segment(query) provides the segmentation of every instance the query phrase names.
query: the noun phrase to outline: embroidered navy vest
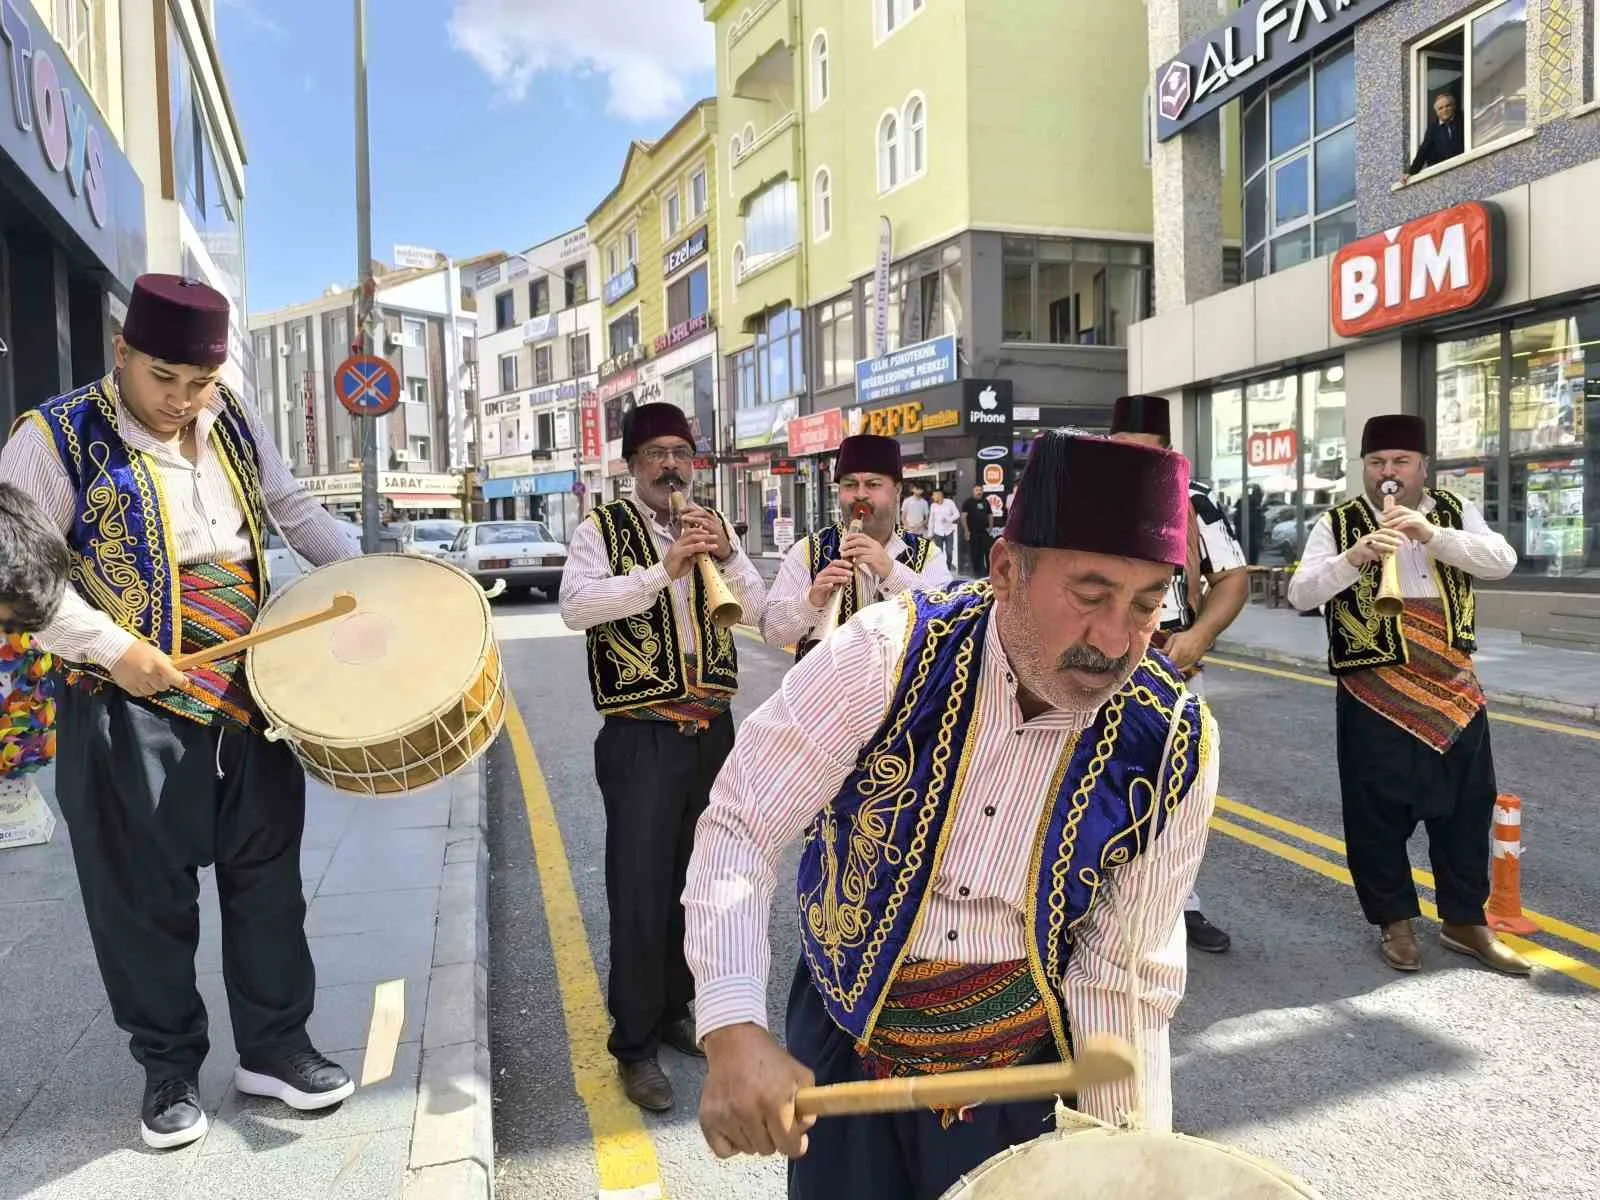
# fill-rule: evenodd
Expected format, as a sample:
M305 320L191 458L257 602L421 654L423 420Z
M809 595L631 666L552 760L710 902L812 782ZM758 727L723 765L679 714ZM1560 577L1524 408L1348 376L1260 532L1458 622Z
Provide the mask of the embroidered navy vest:
M828 564L840 557L840 546L846 529L838 523L808 535L804 542L810 578L814 580ZM912 571L919 574L925 569L934 546L931 538L896 529L904 548L895 560L906 565ZM841 605L840 624L846 623L861 607L858 585L854 581L845 590ZM818 643L808 635L797 644L795 656L797 662Z
M1336 676L1372 668L1402 665L1409 660L1400 617L1384 618L1374 610L1381 579L1381 564L1373 563L1363 568L1357 581L1325 605L1329 670ZM1433 566L1436 586L1442 603L1451 646L1470 655L1475 649L1475 597L1470 574L1435 559ZM1373 511L1364 498L1356 497L1332 509L1329 515L1337 552L1344 554L1364 536L1378 528ZM1452 493L1431 489L1427 491L1436 503L1426 518L1437 527L1462 529L1462 502Z
M70 577L79 594L126 630L173 655L181 652L180 565L159 476L145 452L130 449L121 436L110 376L77 390L48 400L18 419L35 421L49 437L73 485L77 507L66 539L74 554ZM260 452L250 432L241 402L225 385L216 387L221 409L210 434L210 444L225 469L246 523L263 600L266 591L264 538L266 507L261 484Z
M668 587L663 588L650 608L633 616L595 626L585 632L593 706L601 713L685 700L690 696L690 681ZM738 661L732 631L716 626L708 609L698 571L691 571L691 610L697 642L697 681L703 689L731 693L737 690ZM626 575L636 567L648 569L660 561L653 539L636 506L621 499L601 506L591 514L605 544L612 575Z
M836 797L818 816L806 833L797 886L802 948L810 975L832 1019L862 1047L869 1044L879 1011L921 919L926 892L948 847L956 805L981 803L984 781L964 777L972 745L987 733L975 720L977 688L994 591L987 580L944 592L913 592L897 601L908 606L911 629L890 711ZM1027 913L1030 969L1048 1011L1059 1053L1068 1054L1063 985L1077 927L1091 912L1111 873L1148 849L1196 780L1211 749L1211 721L1200 700L1185 689L1170 662L1152 652L1086 731L1064 745L1034 839Z

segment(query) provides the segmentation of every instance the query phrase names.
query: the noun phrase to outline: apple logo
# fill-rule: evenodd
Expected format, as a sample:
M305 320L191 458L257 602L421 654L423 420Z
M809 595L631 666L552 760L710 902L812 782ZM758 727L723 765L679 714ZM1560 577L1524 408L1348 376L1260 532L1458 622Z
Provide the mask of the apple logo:
M993 411L997 405L997 395L992 385L987 387L979 394L978 401L980 406L986 411Z

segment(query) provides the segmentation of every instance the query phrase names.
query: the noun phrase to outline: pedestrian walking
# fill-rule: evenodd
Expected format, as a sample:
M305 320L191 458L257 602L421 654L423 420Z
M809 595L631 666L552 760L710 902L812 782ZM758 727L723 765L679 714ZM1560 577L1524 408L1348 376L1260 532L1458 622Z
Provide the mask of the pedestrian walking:
M1216 731L1209 713L1161 658L1145 654L1171 574L1187 562L1187 463L1169 451L1050 431L1037 441L990 579L946 591L917 590L870 607L788 674L781 689L749 716L699 827L686 893L688 954L703 999L697 1017L710 1064L699 1118L714 1153L785 1153L790 1200L916 1200L943 1195L967 1171L1050 1128L1053 1103L996 1103L965 1110L797 1122L796 1087L1056 1060L1070 1053L1069 1042L1100 1034L1143 1041L1143 1109L1153 1130L1171 1128L1169 1024L1185 988L1180 915L1204 850L1217 780ZM783 849L805 829L797 890L802 949L789 994L785 1052L767 1031L768 917ZM1077 1103L1111 1123L1142 1098L1131 1081L1085 1089ZM1138 1012L1128 998L1129 965L1144 982Z
M572 535L558 605L567 627L586 632L590 697L604 721L595 743L595 768L606 816L605 866L610 938L607 1004L614 1024L608 1042L630 1101L649 1111L667 1111L674 1102L672 1087L657 1059L661 1043L688 1055L699 1055L691 1012L694 985L684 958L683 886L697 821L735 737L730 705L738 687L738 660L732 630L717 627L695 559L708 554L748 620L758 619L765 602L765 584L719 512L690 504L676 522L671 515L673 493L689 494L696 449L685 413L672 403L655 402L636 407L623 427L622 449L634 481L633 497L598 506Z
M901 524L907 531L924 536L928 531L929 504L923 496L921 486L913 484L901 505Z
M953 565L957 562L956 551L956 535L961 517L960 508L937 487L932 493L929 515L929 533L942 549L947 562Z
M1490 529L1473 501L1426 485L1429 469L1426 427L1420 417L1396 414L1373 417L1365 424L1361 445L1364 492L1319 517L1288 589L1289 601L1301 611L1325 604L1329 669L1336 679L1336 744L1348 863L1364 916L1380 930L1381 957L1398 971L1418 970L1422 959L1412 921L1421 913L1406 845L1419 820L1427 827L1444 946L1507 974L1528 975L1532 964L1496 938L1486 925L1484 907L1490 892L1490 835L1497 790L1485 696L1470 657L1476 648L1474 579L1503 579L1515 568L1517 554L1504 537ZM1399 615L1385 615L1376 608L1381 589L1404 605Z
M896 497L902 471L901 450L894 438L859 434L841 442L834 470L843 518L839 523L808 535L790 549L770 592L759 624L764 641L777 648L795 644L797 662L831 630L820 628L834 593L843 588L838 620L841 625L868 604L919 587L938 587L954 578L946 555L933 539L897 528ZM849 533L847 524L858 510L863 513L861 532Z
M1203 657L1238 616L1249 596L1245 556L1222 510L1213 499L1208 486L1191 478L1189 486L1189 529L1187 562L1171 583L1163 603L1159 628L1152 642L1182 672L1190 691L1203 695ZM1114 404L1111 437L1170 449L1170 414L1168 401L1162 396L1137 395L1120 397ZM1196 892L1185 903L1185 923L1189 946L1207 953L1225 953L1231 945L1230 935L1205 918Z
M296 1109L324 1109L353 1094L348 1072L315 1050L305 1032L315 999L315 973L306 935L300 856L305 810L305 775L287 744L263 737L264 724L246 685L242 654L181 673L168 655L198 651L249 632L264 594L267 526L274 523L294 550L318 566L353 554L338 522L299 486L255 412L219 380L229 341L229 302L205 284L174 276L146 275L135 282L111 374L26 412L0 455L0 477L27 492L68 539L78 580L36 640L69 667L58 706L56 795L68 827L88 924L112 1013L146 1075L140 1135L153 1148L184 1146L207 1132L196 1081L209 1047L206 1012L195 982L200 867L214 863L221 910L224 977L239 1060L233 1083L240 1092L279 1099Z
M981 486L974 486L968 499L961 504L962 521L968 548L970 577L981 578L988 574L989 552L992 541L991 527L992 513Z

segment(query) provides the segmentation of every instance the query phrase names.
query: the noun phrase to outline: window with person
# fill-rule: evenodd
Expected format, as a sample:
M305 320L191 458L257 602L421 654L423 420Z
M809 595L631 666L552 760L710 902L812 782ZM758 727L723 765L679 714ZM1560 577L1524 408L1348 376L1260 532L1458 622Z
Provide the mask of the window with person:
M1520 131L1527 126L1527 0L1496 0L1477 7L1412 47L1412 91L1414 102L1413 146L1405 178Z

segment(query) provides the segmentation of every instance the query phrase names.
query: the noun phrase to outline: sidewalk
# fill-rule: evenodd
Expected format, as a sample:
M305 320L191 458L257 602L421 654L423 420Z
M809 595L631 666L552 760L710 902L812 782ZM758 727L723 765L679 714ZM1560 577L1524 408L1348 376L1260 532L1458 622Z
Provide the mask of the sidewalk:
M173 1152L149 1151L139 1139L138 1113L144 1080L108 1010L84 921L65 822L47 845L0 850L0 1184L0 1196L48 1200L262 1199L336 1196L347 1200L474 1200L491 1195L492 1147L487 1017L486 851L481 763L444 784L397 800L349 797L310 783L302 864L318 990L309 1034L360 1082L376 983L405 980L405 1020L391 1074L327 1113L298 1114L275 1102L240 1097L230 1085L235 1058L222 977L215 885L211 870L203 871L198 983L209 1013L212 1048L199 1083L212 1126L202 1142ZM49 768L35 779L55 810Z
M1473 658L1480 678L1492 705L1600 724L1600 654L1527 644L1516 631L1489 628L1478 630L1479 647ZM1216 645L1215 654L1296 668L1326 676L1326 633L1323 618L1304 617L1288 606L1275 609L1254 601L1247 605ZM776 577L781 559L758 557L752 560L769 585Z

